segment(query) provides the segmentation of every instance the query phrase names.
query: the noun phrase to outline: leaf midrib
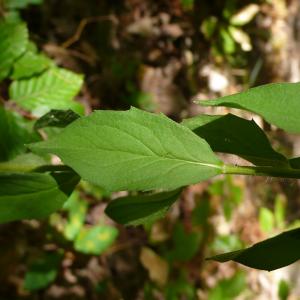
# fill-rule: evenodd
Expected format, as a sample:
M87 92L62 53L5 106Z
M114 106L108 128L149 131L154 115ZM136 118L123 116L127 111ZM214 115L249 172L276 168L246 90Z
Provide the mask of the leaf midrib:
M154 155L149 155L132 152L127 151L123 150L109 149L102 149L104 148L98 149L92 149L92 150L85 148L76 147L76 151L83 151L86 153L87 151L91 151L94 153L95 151L99 152L100 151L117 152L131 154L136 156L147 157L156 157L161 159L165 159L179 161L181 162L193 164L205 166L213 168L222 170L222 165L215 164L211 163L205 163L197 161L185 160L180 158L164 156ZM56 146L55 149L61 149L67 151L69 150L69 148ZM59 156L59 155L57 151L51 151L50 147L50 152ZM125 161L124 162L135 160L134 159L130 159ZM74 151L74 149L71 150ZM117 162L120 163L122 162Z

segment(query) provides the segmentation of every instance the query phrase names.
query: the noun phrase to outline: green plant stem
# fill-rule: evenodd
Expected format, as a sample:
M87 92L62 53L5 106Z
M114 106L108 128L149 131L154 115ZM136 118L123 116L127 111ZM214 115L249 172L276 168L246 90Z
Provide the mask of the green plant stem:
M258 176L280 177L283 178L293 178L300 179L300 169L295 169L283 167L255 166L240 166L228 165L224 165L223 168L223 174L249 175Z
M23 165L15 164L4 162L2 163L0 163L0 172L12 172L10 173L19 172L29 172L34 168L30 165Z

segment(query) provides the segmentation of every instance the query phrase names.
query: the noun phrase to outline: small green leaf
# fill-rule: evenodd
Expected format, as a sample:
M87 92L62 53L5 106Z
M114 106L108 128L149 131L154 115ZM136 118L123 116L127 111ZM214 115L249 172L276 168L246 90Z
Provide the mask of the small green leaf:
M32 263L25 275L24 288L29 291L33 291L45 288L54 281L57 276L59 267L62 259L62 253L52 252L54 253L45 253L43 257L41 257Z
M184 10L189 10L193 9L194 4L194 0L181 0L180 3L181 1L181 6L182 6Z
M220 235L215 238L211 245L211 249L214 253L218 252L233 251L241 248L242 246L243 248L243 244L237 235L233 234L229 234L231 235Z
M41 118L37 120L34 126L35 131L36 130L47 127L54 127L63 128L65 127L77 119L81 116L71 110L51 110L51 111L42 116Z
M207 18L202 22L201 29L201 30L204 35L206 39L210 39L214 34L217 28L218 20L215 16L212 16Z
M219 281L215 287L211 289L208 295L208 300L230 300L235 299L244 291L247 286L246 282L246 278L245 274L241 272L237 272L233 277Z
M168 281L168 282L165 288L165 300L176 300L180 299L195 300L197 299L196 294L196 288L183 273L176 281ZM153 300L154 298L150 299Z
M231 95L219 98L220 99L199 102L199 104L207 106L223 106L247 110L260 115L268 122L277 126L291 133L300 133L300 117L299 119L300 111L299 99L300 89L300 83L274 83L253 88L241 93Z
M223 28L223 26L220 30L220 36L222 43L223 50L225 54L232 54L235 52L236 48L235 42L233 38L226 28Z
M286 218L285 219L286 211L286 205L287 201L286 197L282 194L278 194L275 198L274 215L274 219L278 228L282 228L284 227Z
M56 68L51 68L38 77L16 81L11 84L9 91L10 98L16 102L21 107L29 111L38 118L52 109L71 109L78 113L82 114L83 110L82 106L77 102L73 101L74 96L79 92L83 82L83 77L68 70Z
M261 230L267 233L271 233L274 228L274 224L275 222L273 213L268 208L262 207L261 207L259 211L259 221Z
M177 199L181 191L182 190L174 190L176 191L146 195L131 196L119 198L112 201L106 208L105 213L111 218L120 224L137 226L143 224L150 224L160 218L164 217L170 207Z
M65 237L69 240L74 240L80 231L84 224L85 219L88 205L87 202L81 199L79 194L75 190L72 195L64 205L64 209L65 209L69 210L68 221L64 229L64 233Z
M192 213L192 222L194 226L207 226L208 224L208 219L211 213L211 204L210 199L204 197L200 199Z
M141 111L137 109L132 109L128 111L97 111L87 117L83 117L75 121L65 128L62 132L52 139L44 142L30 145L31 150L43 153L52 153L57 155L63 160L65 164L71 166L84 179L102 187L107 191L130 190L173 189L208 179L222 172L222 163L214 154L207 143L187 128L163 116Z
M0 21L0 80L6 76L7 76L14 61L21 55L25 52L28 42L28 31L26 26L24 23L14 22L8 22Z
M52 61L49 58L42 54L37 54L31 51L27 51L14 63L11 78L15 80L26 78L28 78L32 76L40 73L52 65Z
M232 252L222 254L208 258L208 259L217 261L222 262L226 262L232 260L252 268L271 271L291 264L300 259L300 254L299 250L300 244L300 228L284 232L272 238L263 241L256 244L249 248Z
M286 281L282 279L281 279L279 283L278 290L278 296L280 300L287 300L290 294L290 284Z
M10 222L16 220L38 218L43 218L55 211L61 208L63 204L75 187L79 180L78 176L74 172L68 171L63 172L54 172L49 174L37 173L0 173L0 223Z
M167 256L169 260L174 261L188 261L194 257L199 249L200 244L202 240L202 235L197 232L189 232L191 233L186 232L185 228L184 227L181 223L177 223L174 229L173 236L173 245L174 247L172 249L168 250Z
M87 228L82 228L77 237L75 241L75 249L80 252L87 254L91 254L98 255L102 253L110 247L114 242L118 235L118 230L114 227L110 226L98 225L100 226L95 226L89 229Z
M251 162L256 165L269 166L288 165L288 161L284 156L273 150L267 137L263 130L252 120L250 121L231 114L225 115L201 115L184 120L182 124L190 129L202 138L206 140L211 147L213 151L218 152L233 154L237 155Z

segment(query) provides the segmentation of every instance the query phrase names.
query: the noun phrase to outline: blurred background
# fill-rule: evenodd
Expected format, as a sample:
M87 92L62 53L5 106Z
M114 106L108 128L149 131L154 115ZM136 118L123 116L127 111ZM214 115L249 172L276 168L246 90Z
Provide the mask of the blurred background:
M272 272L253 270L231 262L223 264L204 260L208 256L242 248L297 225L300 214L300 184L295 180L223 176L211 181L187 187L165 218L145 227L126 227L116 224L103 213L109 200L127 194L123 193L109 194L95 186L82 181L62 210L43 221L23 221L0 225L0 300L22 299L62 299L187 300L276 299L285 300L300 299L300 269L298 263ZM84 75L84 84L77 100L84 105L86 114L96 109L127 109L132 105L151 112L162 112L177 121L202 113L215 114L234 113L247 118L253 117L237 110L201 107L193 100L206 100L234 93L259 85L272 82L300 82L300 0L263 0L257 1L235 0L123 0L106 1L102 0L30 0L10 0L10 9L18 8L21 18L27 23L31 39L45 55L49 57L59 66ZM254 115L255 120L267 133L276 149L289 156L300 155L300 139L270 126ZM102 241L96 241L95 236L102 225L108 230ZM1 97L6 97L7 80L0 83ZM239 158L226 156L225 159L234 163L244 163ZM0 14L5 14L7 8L2 0Z

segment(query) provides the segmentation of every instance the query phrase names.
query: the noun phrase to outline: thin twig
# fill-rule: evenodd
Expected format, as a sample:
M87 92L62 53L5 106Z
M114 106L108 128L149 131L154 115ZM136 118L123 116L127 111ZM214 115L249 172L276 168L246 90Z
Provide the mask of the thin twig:
M63 48L67 48L69 47L79 40L86 26L91 23L98 22L106 21L110 21L115 24L119 23L115 16L111 15L108 16L102 16L85 18L81 20L76 30L75 34L61 45Z

